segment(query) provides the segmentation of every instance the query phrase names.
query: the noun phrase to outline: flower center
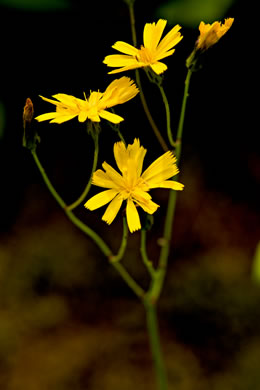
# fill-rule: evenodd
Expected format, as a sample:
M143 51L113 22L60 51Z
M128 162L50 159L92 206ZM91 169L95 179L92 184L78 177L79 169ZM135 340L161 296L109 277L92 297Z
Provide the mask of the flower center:
M153 63L153 57L152 53L149 49L142 46L141 45L141 49L139 49L137 57L137 60L144 63L149 64Z

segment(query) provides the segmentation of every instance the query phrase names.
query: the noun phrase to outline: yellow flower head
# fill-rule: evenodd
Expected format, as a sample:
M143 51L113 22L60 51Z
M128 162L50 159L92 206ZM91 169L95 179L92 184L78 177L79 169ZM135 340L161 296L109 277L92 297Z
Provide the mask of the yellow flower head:
M224 20L226 21L222 24L219 22L215 22L212 24L206 24L202 21L199 26L199 28L200 34L196 44L196 49L202 50L202 51L206 50L212 46L219 41L220 38L229 30L233 23L234 19L235 18L229 18Z
M40 96L42 99L55 105L56 105L56 111L37 116L35 119L39 121L49 120L53 123L62 123L71 119L77 116L80 123L88 119L94 122L100 122L100 117L116 124L124 120L123 118L106 110L106 109L125 102L133 98L139 91L133 81L127 77L122 77L122 78L114 80L107 88L104 93L92 91L87 99L85 95L85 100L77 98L73 96L65 94L60 94L52 95L57 101Z
M141 228L140 220L136 205L141 207L146 213L153 214L156 210L160 206L153 202L151 197L148 193L149 190L155 188L166 188L176 190L182 190L184 186L179 182L168 180L178 173L178 169L176 165L176 159L170 150L157 159L142 173L143 161L147 150L141 146L139 139L135 139L134 142L126 147L123 142L114 143L114 154L116 162L121 174L116 171L106 161L102 165L104 171L100 169L95 172L92 179L93 184L107 189L94 196L85 203L85 207L90 210L94 210L110 202L102 218L106 223L111 224L125 199L127 203L126 208L126 213L127 221L130 232L133 232Z
M103 62L108 66L119 68L111 71L108 73L115 73L143 67L151 67L156 74L161 74L167 69L166 65L159 61L162 59L173 54L175 50L172 48L179 43L183 37L179 31L181 27L178 25L171 29L165 37L160 41L162 34L168 21L161 19L156 23L147 23L144 28L143 37L143 44L140 49L138 49L127 43L120 41L116 42L112 47L124 54L106 56Z

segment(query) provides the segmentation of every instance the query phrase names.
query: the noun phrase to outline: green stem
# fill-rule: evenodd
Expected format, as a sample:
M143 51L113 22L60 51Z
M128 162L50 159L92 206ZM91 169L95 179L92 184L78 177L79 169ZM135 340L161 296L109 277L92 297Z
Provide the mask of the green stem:
M55 189L49 179L37 156L36 151L32 151L32 155L37 166L48 189L58 203L64 211L69 219L83 232L91 238L96 244L105 256L109 258L114 255L111 250L98 234L76 217L72 211L67 209L67 205L60 196Z
M165 223L164 227L164 231L163 238L161 238L161 248L159 260L158 264L158 268L156 270L156 277L152 281L151 286L149 290L149 295L151 300L156 302L160 295L163 287L166 274L167 267L170 248L172 232L172 228L175 210L176 204L177 192L172 190L169 195L167 210Z
M99 150L98 133L96 133L96 134L92 136L94 143L94 155L91 173L87 184L83 192L79 198L74 202L66 207L66 210L72 210L78 206L86 197L91 187L92 182L92 178L93 174L96 169L97 165Z
M35 162L48 189L67 216L75 226L76 226L84 233L94 241L104 255L109 259L111 264L117 271L119 273L126 283L139 298L143 298L145 293L143 289L138 285L132 277L123 266L118 262L114 262L110 260L115 257L112 251L99 235L93 230L85 224L78 218L75 215L71 210L67 210L67 206L66 204L57 192L51 183L46 173L39 160L35 150L31 151L31 152Z
M141 236L140 251L142 258L143 262L151 276L153 279L153 277L155 273L155 269L154 269L152 261L148 258L146 247L146 237L147 233L146 230L142 229L141 232Z
M113 131L115 131L122 142L126 145L125 139L124 138L120 130L120 124L114 124L110 122L109 123L109 124ZM111 111L114 113L114 109L112 107Z
M138 298L143 299L143 298L145 295L145 291L139 285L130 275L126 270L121 263L122 262L113 262L112 260L111 264L117 271L118 272L129 287L135 294Z
M141 83L139 70L137 69L135 72L136 78L136 82L140 92L140 97L143 108L149 122L156 137L162 148L165 152L168 151L168 147L161 134L151 114L146 101L145 95L144 95ZM130 17L130 21L132 37L133 44L136 48L137 44L137 41L135 23L134 6L134 2L128 2L129 13Z
M176 143L176 148L175 153L177 160L178 161L179 161L181 153L181 144L183 131L185 114L186 110L187 101L189 94L189 88L191 76L193 72L192 69L188 69L187 75L185 81L184 93L183 98L180 116L177 132Z
M138 86L140 93L140 97L142 105L148 120L157 139L162 148L165 152L169 150L169 149L158 128L151 114L146 101L143 91L141 83L139 71L137 69L135 73L136 75L136 82Z
M156 305L148 300L144 300L144 304L146 312L147 326L148 332L151 351L155 367L156 376L157 380L158 390L167 390L167 379L161 349L159 331L157 317Z
M123 230L121 242L119 249L117 254L113 256L110 260L113 263L118 262L123 258L127 244L128 234L128 228L127 224L126 219L127 218L123 217Z
M170 248L172 233L172 229L174 218L176 205L177 193L176 191L170 191L165 222L163 238L161 240L161 244L162 246L158 263L158 267L156 271L156 278L154 278L151 284L148 294L152 300L157 301L161 293L165 278L167 267ZM181 144L183 132L184 119L185 115L187 101L190 81L192 73L192 69L188 69L188 72L185 81L185 85L183 98L179 122L177 133L176 146L175 153L178 163L180 163L181 151ZM177 180L178 176L174 178Z
M60 196L52 185L42 165L39 160L35 150L32 150L31 152L35 162L38 168L47 187L50 192L62 209L64 209L66 208L66 204Z
M128 3L129 8L130 20L131 29L133 44L136 48L137 44L137 40L135 24L134 4L134 2L133 1Z
M165 106L166 115L167 133L168 138L169 142L172 147L175 147L175 143L172 136L171 126L170 109L167 97L166 96L163 86L162 87L161 83L157 83L159 89L162 96L163 101Z

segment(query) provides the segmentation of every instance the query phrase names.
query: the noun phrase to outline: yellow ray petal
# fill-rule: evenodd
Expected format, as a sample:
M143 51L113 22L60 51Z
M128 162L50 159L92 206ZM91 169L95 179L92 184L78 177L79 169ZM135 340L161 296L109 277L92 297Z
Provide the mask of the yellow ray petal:
M111 224L115 218L122 204L123 200L122 195L121 197L120 194L114 198L108 206L102 218L106 223Z
M148 65L141 62L136 62L135 64L127 66L117 69L111 70L113 71L108 72L108 74L114 74L127 71L132 70L139 68L141 68L146 66Z
M60 124L70 120L76 117L78 115L76 114L70 114L72 115L67 114L63 115L65 114L61 114L57 115L54 119L49 122L51 123L55 123Z
M179 172L177 167L175 163L177 159L173 156L172 152L168 151L154 161L145 171L142 175L142 177L147 184L151 187L149 188L155 188L160 182L168 179L172 177L178 173Z
M156 54L156 60L158 61L171 55L175 52L175 49L173 49L168 51L162 52L160 53L162 54Z
M122 41L118 41L111 47L118 51L125 54L132 56L136 56L138 53L138 49L131 45Z
M80 113L79 111L78 117L78 121L81 122L85 122L87 120L88 116L88 112L86 111L81 111ZM100 122L100 119L99 120Z
M126 214L129 231L132 233L137 230L141 229L141 225L139 215L137 211L136 207L131 199L128 199L127 201Z
M150 65L152 69L156 74L160 74L164 72L166 69L167 71L167 67L164 63L160 62L156 62L156 63Z
M159 188L164 188L176 190L183 190L184 186L183 184L176 181L168 180L161 182L160 185L156 186Z
M144 158L146 154L147 150L142 146L140 146L140 140L138 139L134 139L134 143L132 145L128 145L127 149L130 161L130 165L133 165L136 170L136 175L137 177L141 175L143 164Z
M150 214L152 214L156 211L159 206L151 200L151 196L147 192L143 191L139 188L136 188L133 193L133 199L138 205L142 207L144 211Z
M99 169L95 172L94 173L92 179L92 183L97 186L105 188L111 188L118 189L118 187L116 185L104 171L100 169Z
M40 95L38 96L43 100L48 102L57 106L57 105L61 105L61 103L52 99L46 98Z
M102 102L109 100L115 97L115 95L117 96L122 90L126 90L133 82L134 81L129 78L124 76L119 79L116 79L111 82L103 94L102 98ZM104 108L108 107L107 104Z
M181 29L181 25L177 25L171 29L166 36L162 39L157 48L157 54L160 55L164 52L164 53L170 50L171 49L181 41L183 37L179 31Z
M123 174L126 172L127 168L127 164L128 154L125 145L121 140L120 142L116 142L114 145L113 152L114 150L114 156L118 167L122 174Z
M103 63L110 67L118 67L138 65L138 63L137 59L131 56L127 55L113 54L115 55L109 55L104 58Z
M115 169L111 167L108 163L104 162L102 165L103 169L107 172L106 173L111 180L119 187L124 187L124 182L122 177Z
M49 120L56 118L58 114L56 113L58 112L52 112L48 113L42 114L34 118L35 119L40 122L42 121Z
M84 205L87 209L91 210L91 211L101 207L106 204L110 202L118 193L118 191L114 189L110 189L101 192L89 199Z
M167 21L162 19L159 19L157 23L147 23L144 28L143 37L144 46L152 51L156 48L160 40L165 27L167 23Z
M151 200L150 200L146 202L141 201L137 200L135 200L138 205L147 213L150 214L154 214L154 213L160 206L156 204L156 203Z
M123 121L125 119L118 115L105 110L103 110L99 112L99 116L102 118L107 120L115 124L117 124Z
M134 82L134 81L127 77L124 76L119 79L114 80L110 85L105 92L101 102L102 105L105 104L104 108L111 107L115 105L124 103L136 96L139 91Z
M78 102L82 101L83 103L85 102L81 99L79 99L71 95L63 94L60 93L58 94L53 95L54 98L58 100L64 105L71 107L73 107L77 108L77 102Z

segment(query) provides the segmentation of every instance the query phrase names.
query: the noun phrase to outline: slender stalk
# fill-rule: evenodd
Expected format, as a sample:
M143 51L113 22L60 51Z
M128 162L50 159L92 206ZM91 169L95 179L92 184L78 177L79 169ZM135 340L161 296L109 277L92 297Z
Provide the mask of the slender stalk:
M140 251L142 258L144 264L153 279L155 273L155 269L154 269L152 261L148 258L146 246L146 237L147 233L146 230L142 229L141 232L141 236Z
M161 83L157 83L159 89L161 93L163 101L165 106L166 116L167 134L169 142L172 147L175 147L175 143L172 135L171 126L170 108L169 105L168 100L165 93L163 86L162 87Z
M117 254L113 256L110 260L113 263L118 262L123 258L127 244L128 234L128 228L127 224L126 219L127 218L123 217L123 230L121 242L119 249Z
M151 114L146 101L145 95L144 95L141 83L140 77L139 70L136 70L135 75L136 73L136 82L138 86L140 93L140 97L142 105L148 120L157 139L162 148L165 152L169 150L169 149L158 128Z
M76 217L72 211L67 209L67 205L57 192L50 181L36 153L36 151L32 151L32 155L37 166L48 189L58 203L64 211L68 217L76 226L93 240L105 256L108 257L114 256L113 255L111 250L98 234Z
M140 97L142 105L148 120L157 139L162 148L165 152L168 151L168 147L159 130L154 120L148 107L146 99L142 88L139 70L137 68L135 72L136 78L136 82L140 92ZM134 6L133 2L127 2L129 10L130 20L131 29L133 45L136 47L137 45L137 41L135 23Z
M117 271L118 272L129 287L135 294L138 298L143 299L144 295L145 297L145 292L133 278L129 274L121 263L122 262L113 262L112 260L111 264Z
M94 241L104 255L109 259L111 264L117 271L121 276L129 287L139 298L143 298L145 293L144 291L137 283L123 266L123 265L118 262L110 261L115 257L108 245L104 241L97 233L85 224L78 218L75 215L71 210L67 210L67 206L66 204L57 192L50 181L37 155L35 150L31 151L31 152L35 162L49 191L60 206L64 211L67 216L75 226L76 226L84 233ZM119 250L123 251L121 243L121 247Z
M119 126L118 129L115 130L120 140L126 145L126 142L120 130L119 131Z
M98 139L99 137L97 132L96 134L92 136L94 143L94 154L92 167L89 179L87 184L84 190L78 199L75 201L70 205L66 206L66 210L72 210L78 206L82 202L83 202L87 195L91 187L92 182L92 178L93 174L96 169L97 165L99 150L99 144Z
M157 301L161 293L166 273L170 248L172 232L172 228L174 217L176 205L176 201L177 195L176 191L170 191L169 196L166 217L165 221L163 238L161 240L161 245L162 245L159 258L158 267L156 270L156 278L153 279L149 292L150 297L153 301Z
M133 44L136 48L137 44L137 40L135 24L134 4L134 1L128 3L129 8L130 20L131 29Z
M62 209L64 209L66 208L66 204L57 192L51 183L39 159L35 150L32 150L31 152L34 160L38 168L47 187L50 192Z
M72 211L68 210L65 209L64 211L67 216L75 226L76 226L84 233L94 241L101 251L106 257L110 259L113 255L112 251L104 241L95 231L85 224L78 218L75 215Z
M148 300L145 300L144 303L146 314L147 326L151 351L154 362L156 374L158 390L167 390L168 386L167 385L167 379L163 360L160 342L159 330L158 326L157 313L155 304Z
M149 292L150 297L155 301L157 301L161 293L165 278L170 248L172 233L172 229L174 218L176 205L177 193L176 191L170 191L165 222L163 238L161 240L162 246L159 259L158 268L156 271L157 277L152 281L151 286ZM188 72L185 81L184 93L183 98L179 122L177 132L176 146L175 153L178 163L180 162L181 152L181 146L185 113L186 109L187 99L189 95L189 86L192 73L192 69L188 69Z
M113 131L115 131L120 139L124 144L126 144L125 140L120 130L120 124L114 124L110 122L109 123L109 124ZM112 107L111 111L114 113L114 109Z
M186 110L187 101L189 94L189 88L191 76L193 72L191 68L189 68L187 74L185 81L184 93L181 110L179 122L177 130L176 145L175 156L176 154L177 161L179 161L181 153L181 144L183 131L185 114Z

